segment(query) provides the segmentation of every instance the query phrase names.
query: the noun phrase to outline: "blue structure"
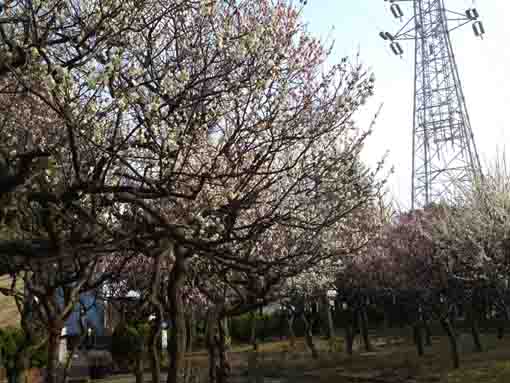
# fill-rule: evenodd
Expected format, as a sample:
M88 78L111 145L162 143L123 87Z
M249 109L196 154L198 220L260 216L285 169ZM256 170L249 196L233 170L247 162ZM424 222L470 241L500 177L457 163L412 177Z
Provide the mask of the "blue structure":
M83 328L93 328L96 336L103 336L105 331L104 326L104 321L105 309L103 300L98 299L94 291L80 294L79 303L74 308L72 313L65 323L66 333L69 336L76 336L81 335L80 319L82 322ZM62 294L58 297L63 301Z

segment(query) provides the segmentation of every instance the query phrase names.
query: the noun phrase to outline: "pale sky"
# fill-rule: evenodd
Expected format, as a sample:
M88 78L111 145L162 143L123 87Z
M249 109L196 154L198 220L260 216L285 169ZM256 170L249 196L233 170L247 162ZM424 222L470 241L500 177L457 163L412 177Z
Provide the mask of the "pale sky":
M309 30L315 35L333 38L336 42L331 62L338 62L342 56L353 56L359 49L362 62L373 70L377 79L374 97L358 120L361 127L367 127L380 102L384 104L373 135L369 140L363 154L368 164L373 164L389 149L388 165L394 166L395 172L388 183L390 191L403 208L410 208L411 185L412 125L414 58L414 42L402 42L405 53L402 59L392 54L387 43L378 36L379 31L396 32L402 24L389 12L389 3L382 0L310 0L304 11L305 20L309 23ZM505 144L510 142L510 123L506 122L510 106L510 77L504 69L510 68L510 0L444 0L448 9L463 12L468 8L477 8L487 33L484 40L475 37L470 25L452 32L453 46L466 99L476 143L482 163L494 161L498 151L503 152ZM412 15L412 3L401 2L401 6L406 16Z

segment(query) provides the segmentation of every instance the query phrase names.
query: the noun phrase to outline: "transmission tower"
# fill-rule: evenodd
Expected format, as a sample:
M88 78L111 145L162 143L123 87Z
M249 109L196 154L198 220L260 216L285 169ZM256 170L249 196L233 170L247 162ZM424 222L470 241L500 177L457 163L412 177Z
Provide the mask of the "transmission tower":
M477 37L483 38L485 31L477 10L472 8L462 13L446 9L444 0L385 0L391 3L390 10L394 17L404 20L404 13L399 3L404 2L413 3L414 14L397 33L380 32L381 38L388 42L393 53L398 56L402 56L404 52L400 41L415 40L414 105L412 159L412 208L423 207L453 196L459 187L469 186L474 176L480 173L481 168L455 58L450 37L450 32L470 23L474 33Z

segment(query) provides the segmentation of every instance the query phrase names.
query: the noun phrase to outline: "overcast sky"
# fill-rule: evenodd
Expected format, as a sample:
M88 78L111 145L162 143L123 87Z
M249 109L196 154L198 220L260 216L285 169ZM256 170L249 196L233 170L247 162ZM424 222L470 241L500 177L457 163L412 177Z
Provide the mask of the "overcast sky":
M375 131L363 152L367 163L374 163L389 149L388 165L394 166L395 172L389 183L390 191L403 208L410 208L411 184L412 126L414 47L412 42L402 44L405 52L402 60L392 54L387 43L378 36L379 31L396 32L402 24L390 14L388 2L381 0L310 0L305 9L304 17L312 34L335 39L335 49L330 61L335 62L344 56L353 56L359 49L363 63L371 68L376 76L376 94L358 120L362 127L368 125L373 114L380 103L384 103ZM444 0L448 9L462 12L466 9L474 7L478 9L487 33L484 41L475 37L469 25L452 32L453 44L478 150L483 163L493 161L498 150L502 152L506 143L510 143L510 123L506 122L510 107L510 76L505 72L510 70L510 0ZM401 6L406 16L412 15L412 3L402 2Z

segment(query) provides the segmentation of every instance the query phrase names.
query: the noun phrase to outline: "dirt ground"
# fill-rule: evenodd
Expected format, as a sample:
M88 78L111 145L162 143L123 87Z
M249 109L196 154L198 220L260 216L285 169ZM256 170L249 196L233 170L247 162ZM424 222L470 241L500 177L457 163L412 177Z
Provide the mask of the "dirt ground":
M419 357L414 345L406 338L385 338L374 339L374 352L365 352L359 349L351 358L343 352L328 352L329 344L323 340L319 342L321 351L319 360L312 360L301 341L296 351L290 350L287 344L274 343L263 346L255 359L253 355L244 357L245 361L238 360L238 368L233 368L233 371L243 371L240 375L269 378L269 382L316 383L325 382L346 383L356 382L377 383L421 383L444 382L481 383L510 382L510 339L499 340L493 335L483 336L485 350L481 353L474 352L471 340L467 335L460 335L459 342L461 353L461 369L453 370L448 341L442 337L433 337L433 345L425 349L425 356ZM241 356L232 354L233 362Z
M464 383L510 383L510 339L499 340L493 335L483 336L484 349L482 353L474 352L468 335L461 335L459 342L461 353L461 368L453 371L447 338L434 337L432 346L426 348L424 357L419 358L413 344L406 337L373 338L374 352L366 352L359 348L351 358L341 351L342 341L338 339L335 345L338 351L330 351L331 345L325 340L315 339L321 354L318 360L312 359L302 340L298 340L295 348L291 349L287 341L262 343L257 353L252 352L250 346L234 346L229 354L232 368L231 383L238 383ZM207 364L206 353L196 352L187 356L187 383L199 383L204 382ZM134 380L130 377L125 376L109 379L109 382L122 383L130 383ZM148 374L146 382L151 382Z

